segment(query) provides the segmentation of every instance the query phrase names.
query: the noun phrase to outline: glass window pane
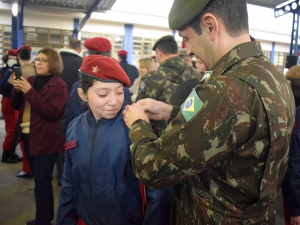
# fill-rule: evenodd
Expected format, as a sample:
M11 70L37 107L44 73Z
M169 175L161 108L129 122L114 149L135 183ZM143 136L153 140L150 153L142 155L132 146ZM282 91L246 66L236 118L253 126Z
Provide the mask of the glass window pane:
M89 36L90 36L88 32L81 32L81 37L85 37L89 38Z
M35 32L36 30L36 28L28 27L24 27L24 32Z
M101 34L99 33L91 33L91 37L101 37Z
M48 29L38 28L37 29L37 33L48 33Z
M133 37L133 40L136 41L142 41L142 37Z
M62 34L72 36L73 32L72 34L72 31L62 31Z
M50 34L60 34L62 32L59 30L50 30L50 32L49 30Z
M4 32L4 35L7 36L11 36L11 32Z
M50 40L49 43L54 44L60 44L61 42L61 36L59 35L55 35L51 34L50 36Z
M24 39L23 37L24 42L34 42L35 40L35 33L24 33Z
M4 31L11 31L11 26L5 25L4 26Z
M133 45L136 46L136 45L141 46L143 44L139 42L133 42Z
M37 42L40 43L48 43L48 34L37 34Z

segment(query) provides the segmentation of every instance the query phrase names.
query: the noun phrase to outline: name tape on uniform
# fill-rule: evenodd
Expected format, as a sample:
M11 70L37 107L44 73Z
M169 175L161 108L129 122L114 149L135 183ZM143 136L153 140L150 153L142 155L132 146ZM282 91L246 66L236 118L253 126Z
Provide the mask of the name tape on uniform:
M193 89L189 96L181 106L181 112L184 117L186 121L189 121L195 117L200 111L203 105L203 103L200 99L195 90L196 89Z

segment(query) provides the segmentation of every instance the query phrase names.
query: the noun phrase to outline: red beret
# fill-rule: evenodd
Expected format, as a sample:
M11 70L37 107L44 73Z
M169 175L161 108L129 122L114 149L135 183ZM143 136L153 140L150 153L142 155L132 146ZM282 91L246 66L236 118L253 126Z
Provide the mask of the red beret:
M32 50L31 47L26 45L24 45L22 46L17 49L17 53L18 53L25 47L27 47L31 53Z
M91 51L102 52L110 52L112 48L112 44L111 43L107 38L99 37L93 37L95 38L91 38L85 41L83 44L87 49L87 50Z
M9 55L14 56L18 56L18 55L17 51L13 49L8 49L10 50L6 50L6 54Z
M105 82L118 82L122 83L125 87L129 87L130 85L130 81L127 75L119 64L115 59L106 56L98 55L92 55L85 57L82 62L82 64L79 70L82 74L95 78L98 80Z
M117 53L118 55L122 55L127 56L127 54L128 52L124 50L121 50L117 51Z
M152 59L156 59L156 56L151 56Z

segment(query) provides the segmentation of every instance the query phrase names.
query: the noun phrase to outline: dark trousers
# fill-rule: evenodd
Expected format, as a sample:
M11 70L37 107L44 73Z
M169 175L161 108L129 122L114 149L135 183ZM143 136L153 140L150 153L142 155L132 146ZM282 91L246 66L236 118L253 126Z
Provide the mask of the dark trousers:
M34 191L35 195L36 207L36 225L50 225L52 220L54 217L54 203L52 183L52 174L55 162L58 154L54 154L36 155L32 156L29 152L29 134L21 134L21 138L23 141L25 154L29 164L29 166L33 174L35 185Z

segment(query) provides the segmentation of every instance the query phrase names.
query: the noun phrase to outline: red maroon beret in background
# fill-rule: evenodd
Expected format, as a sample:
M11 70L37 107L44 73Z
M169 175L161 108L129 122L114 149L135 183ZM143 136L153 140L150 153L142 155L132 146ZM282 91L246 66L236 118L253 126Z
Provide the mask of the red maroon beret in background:
M99 37L93 37L95 38L91 38L85 41L83 44L87 49L87 50L91 51L102 52L110 52L112 48L112 44L111 43L107 38Z
M18 56L18 55L17 51L13 49L9 49L8 51L7 49L5 53L8 55L14 56Z

